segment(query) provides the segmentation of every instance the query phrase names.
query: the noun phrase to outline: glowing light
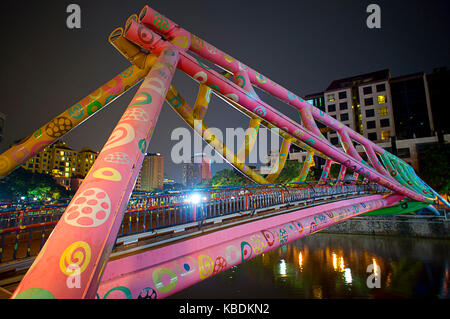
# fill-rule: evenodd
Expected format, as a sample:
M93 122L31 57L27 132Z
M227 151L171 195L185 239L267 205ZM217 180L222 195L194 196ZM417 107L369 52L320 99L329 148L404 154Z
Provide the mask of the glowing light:
M303 266L303 257L301 252L299 252L298 262L299 264L300 269L302 270Z
M21 200L25 200L25 196L21 196Z
M286 263L284 259L281 259L279 267L279 272L282 277L286 277L286 272L287 268Z
M201 201L201 197L200 194L199 194L193 193L195 194L192 194L189 200L189 202L193 204L197 204Z
M337 269L337 256L334 252L332 255L333 263L333 267L336 272Z
M344 277L345 283L350 284L352 283L352 279L351 270L350 268L345 268L344 273Z
M379 274L378 273L378 266L376 262L375 258L372 258L372 260L374 267L374 272L375 278L378 278Z
M343 257L342 256L340 259L340 271L343 272L344 272L344 266L345 268L344 261Z

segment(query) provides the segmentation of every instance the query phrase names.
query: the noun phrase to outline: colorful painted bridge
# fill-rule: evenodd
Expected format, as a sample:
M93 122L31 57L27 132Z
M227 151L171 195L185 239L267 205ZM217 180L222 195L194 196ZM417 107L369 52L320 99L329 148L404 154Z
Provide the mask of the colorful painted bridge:
M107 105L141 80L141 85L107 141L86 178L58 221L51 235L14 293L13 298L55 298L163 297L259 254L358 214L407 205L448 203L420 179L409 165L260 73L184 29L146 5L138 16L133 14L127 21L124 28L115 29L109 37L110 43L131 62L131 66L4 153L0 155L0 175L4 176ZM390 193L362 196L302 209L286 209L282 214L223 229L147 251L110 261L111 253L128 207L131 194L158 117L164 101L232 166L257 184L268 185L276 180L284 166L290 145L295 144L308 154L298 177L293 182L304 182L316 156L326 160L320 183L326 181L332 164L340 165L338 184L342 184L348 169L354 178L378 185ZM236 154L210 131L203 120L211 100L212 93L249 117L250 121L244 144ZM277 128L283 140L279 154L279 166L266 176L256 173L245 161L252 148L261 125L271 129ZM200 84L198 95L193 107L189 106L178 91L170 84L176 69L183 71ZM267 92L299 111L300 119L299 123L282 114L259 98L254 87ZM323 136L316 122L337 133L341 146L334 146ZM363 145L366 160L355 150L354 142ZM296 189L295 185L291 185L285 189Z

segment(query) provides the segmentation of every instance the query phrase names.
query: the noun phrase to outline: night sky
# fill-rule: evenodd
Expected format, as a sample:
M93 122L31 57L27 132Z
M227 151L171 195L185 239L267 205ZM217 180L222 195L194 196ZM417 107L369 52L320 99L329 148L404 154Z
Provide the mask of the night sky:
M380 1L335 0L331 1L246 1L176 0L132 1L86 1L73 0L69 1L1 1L1 60L0 112L7 114L4 140L0 146L2 153L15 141L25 137L126 68L130 64L107 41L108 36L115 27L123 26L129 16L140 11L147 4L188 30L292 91L301 96L323 91L333 80L389 68L393 77L423 71L428 73L438 66L450 66L449 15L450 1L425 0L421 1L402 0ZM99 152L136 91L137 86L63 138L75 150L88 146ZM169 141L173 128L188 127L165 103L148 150L165 154L166 176L181 181L181 166L171 163L170 152L176 141ZM224 129L228 127L247 127L249 120L214 96L206 117L207 126ZM179 70L173 83L192 106L198 85ZM81 29L67 29L66 24L66 8L71 2L81 6ZM381 6L381 29L369 29L366 25L366 8L371 2ZM282 112L297 120L297 113L291 108L271 98L265 100ZM226 166L214 165L213 172Z

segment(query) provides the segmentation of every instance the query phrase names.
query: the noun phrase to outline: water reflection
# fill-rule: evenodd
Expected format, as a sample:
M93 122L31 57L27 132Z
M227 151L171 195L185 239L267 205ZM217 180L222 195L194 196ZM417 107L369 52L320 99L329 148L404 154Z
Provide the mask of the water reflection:
M406 238L394 238L375 236L336 235L319 233L311 236L304 238L258 257L176 294L172 298L344 298L409 298L420 297L449 298L450 273L449 260L450 245L448 241ZM380 281L380 288L368 288L368 281Z

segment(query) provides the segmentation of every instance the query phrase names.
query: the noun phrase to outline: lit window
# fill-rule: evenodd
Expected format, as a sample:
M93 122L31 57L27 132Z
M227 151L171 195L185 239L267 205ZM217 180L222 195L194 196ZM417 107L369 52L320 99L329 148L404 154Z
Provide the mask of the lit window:
M333 94L328 94L327 96L327 100L328 102L332 102L335 101L335 95Z
M69 177L69 173L65 173L65 176L68 177Z
M382 104L386 103L386 99L385 95L379 95L377 96L378 104Z
M388 115L389 114L388 109L388 107L382 107L378 109L378 112L380 116Z
M64 152L62 151L61 150L60 155L64 155Z
M381 134L381 138L382 140L386 140L390 138L390 131L382 131Z
M68 166L69 166L69 162L66 162L65 165Z

